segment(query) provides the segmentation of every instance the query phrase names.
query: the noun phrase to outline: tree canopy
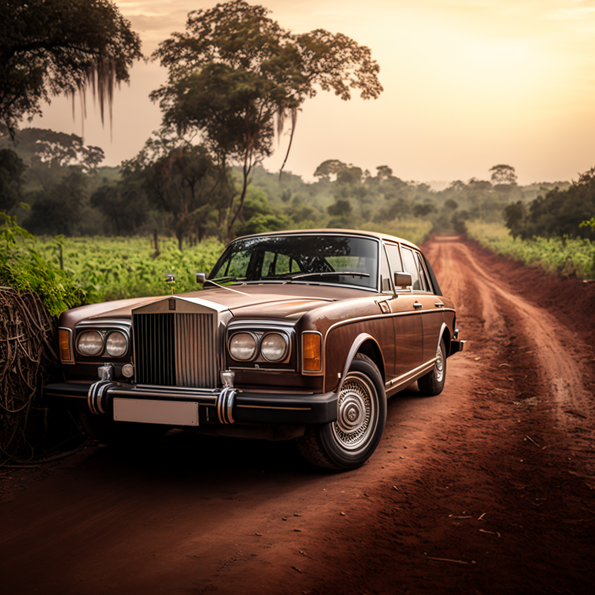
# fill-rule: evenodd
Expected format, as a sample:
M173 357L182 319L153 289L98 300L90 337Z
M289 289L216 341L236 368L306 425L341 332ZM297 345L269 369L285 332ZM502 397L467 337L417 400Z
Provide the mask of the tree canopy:
M341 33L335 34L319 29L303 34L293 34L268 17L268 9L239 0L233 0L208 9L203 9L189 13L185 33L175 33L160 45L154 55L169 72L167 82L150 95L153 100L158 101L163 112L163 126L176 128L180 133L200 133L203 140L225 168L230 161L242 167L243 179L237 207L230 209L228 228L230 235L244 204L249 177L253 167L272 152L276 122L278 134L282 132L287 118L291 119L290 149L299 109L305 100L315 96L318 89L335 92L341 99L348 100L356 89L364 99L377 98L383 89L378 79L379 65L372 59L370 50Z
M499 164L491 167L489 171L492 172L491 177L492 182L495 186L502 185L515 186L517 183L517 176L514 167L504 164Z
M50 100L50 96L65 93L73 95L78 91L84 96L88 87L98 99L103 122L105 106L111 108L114 86L129 80L129 70L134 60L142 57L139 38L111 0L6 0L0 4L0 135L14 135L21 119L41 113L41 102Z

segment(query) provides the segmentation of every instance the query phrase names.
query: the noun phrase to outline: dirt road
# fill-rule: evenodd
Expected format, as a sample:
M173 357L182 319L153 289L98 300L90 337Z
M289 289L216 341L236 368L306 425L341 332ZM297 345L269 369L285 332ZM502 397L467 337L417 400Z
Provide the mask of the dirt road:
M583 285L575 280L552 279L489 254L464 241L443 239L425 245L445 294L453 297L459 309L458 325L471 348L448 360L447 389L437 398L421 398L414 387L390 400L386 433L375 456L361 469L340 475L313 471L302 463L290 444L212 439L172 432L152 451L129 459L94 445L60 463L33 472L3 471L4 503L0 505L0 589L3 595L23 594L184 593L562 593L595 593L595 499L594 372L595 284Z

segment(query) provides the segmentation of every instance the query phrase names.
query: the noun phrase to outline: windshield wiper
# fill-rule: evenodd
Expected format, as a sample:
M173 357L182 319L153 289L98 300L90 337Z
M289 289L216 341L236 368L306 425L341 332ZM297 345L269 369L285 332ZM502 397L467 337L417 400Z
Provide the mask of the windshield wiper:
M326 271L322 272L315 272L298 274L290 278L288 282L298 279L317 276L349 276L366 277L370 277L370 275L366 273L359 272L345 271Z
M196 276L197 283L202 284L210 283L220 288L236 293L244 295L249 295L244 292L239 291L219 284L217 281L228 282L237 282L238 280L236 277L230 276L221 277L213 279L208 279L205 273L197 273Z

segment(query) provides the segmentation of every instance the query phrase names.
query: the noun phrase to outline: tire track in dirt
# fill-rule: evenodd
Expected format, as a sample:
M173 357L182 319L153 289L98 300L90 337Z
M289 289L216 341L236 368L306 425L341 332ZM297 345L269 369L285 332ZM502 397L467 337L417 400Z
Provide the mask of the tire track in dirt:
M585 417L592 411L592 397L585 389L582 381L583 373L573 354L568 349L576 340L569 331L545 310L533 306L521 297L514 294L501 283L497 282L475 259L467 245L459 243L454 250L453 258L466 262L468 270L471 269L482 282L477 284L482 297L488 332L493 336L495 328L497 337L503 328L495 320L504 318L497 311L514 310L516 320L521 326L521 334L530 346L540 367L542 377L549 383L558 408L558 419L564 424L569 417L564 412L570 409ZM499 308L493 307L496 302L500 304Z

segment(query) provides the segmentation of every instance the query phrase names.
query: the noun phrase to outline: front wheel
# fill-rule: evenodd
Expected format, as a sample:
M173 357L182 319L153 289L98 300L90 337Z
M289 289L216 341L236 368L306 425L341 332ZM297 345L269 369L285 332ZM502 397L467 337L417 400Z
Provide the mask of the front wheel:
M298 446L303 456L310 462L321 467L338 470L344 470L356 468L364 464L372 454L380 441L386 421L386 398L382 378L375 363L365 355L357 354L339 392L337 404L337 420L321 426L308 428L306 434L298 440Z
M425 396L436 396L442 392L445 384L446 372L446 348L444 339L441 339L437 351L435 364L430 372L418 379L418 386L421 394Z

